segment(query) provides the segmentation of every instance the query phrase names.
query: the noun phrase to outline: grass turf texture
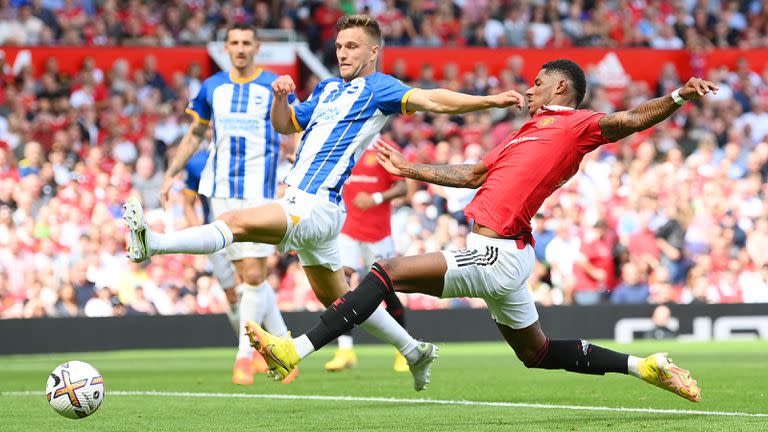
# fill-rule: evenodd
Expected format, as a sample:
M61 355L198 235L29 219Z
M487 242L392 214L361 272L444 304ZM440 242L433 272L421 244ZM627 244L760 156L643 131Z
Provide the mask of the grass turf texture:
M603 377L572 374L560 371L525 370L508 347L500 343L443 344L427 392L414 393L410 374L392 372L393 349L382 346L358 346L359 367L338 373L326 373L321 366L332 356L332 350L323 350L303 362L300 378L290 386L271 382L259 375L252 387L235 386L230 383L234 349L116 351L97 353L0 356L0 431L161 431L330 430L505 431L745 431L768 430L768 417L737 417L673 413L611 411L501 406L420 404L402 402L175 396L109 394L118 391L311 395L481 401L575 406L641 408L755 413L768 414L768 341L704 343L646 342L627 345L603 344L613 349L642 355L665 350L684 368L689 368L703 389L703 401L697 405L629 376L610 374ZM77 359L93 364L105 376L107 399L93 416L78 421L58 416L48 405L44 395L45 382L50 371L61 362ZM31 391L36 394L8 394L8 392Z

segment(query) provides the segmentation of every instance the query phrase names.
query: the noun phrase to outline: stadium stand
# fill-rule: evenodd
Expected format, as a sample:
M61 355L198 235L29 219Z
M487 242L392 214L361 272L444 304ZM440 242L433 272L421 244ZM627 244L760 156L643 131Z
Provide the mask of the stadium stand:
M151 57L134 74L120 59L107 71L86 60L75 75L63 74L54 60L41 71L12 69L0 51L0 318L213 313L225 312L226 304L204 256L161 256L145 266L128 263L118 233L127 233L119 221L122 202L133 193L141 197L153 229L183 229L180 180L168 211L162 211L157 193L168 154L189 124L184 109L204 78L194 66L165 81ZM768 70L753 70L745 59L733 69L714 67L701 72L721 86L718 95L684 107L666 123L593 153L577 175L546 203L535 220L537 267L529 285L541 305L584 303L768 303ZM381 21L388 46L631 47L700 50L727 47L750 48L768 47L768 7L759 1L494 1L416 1L374 0L309 2L297 0L267 2L194 0L165 2L147 1L10 0L0 3L0 45L177 46L220 40L227 25L244 21L265 28L296 29L332 67L334 48L321 42L333 39L333 23L343 13L370 12ZM477 160L525 121L521 114L494 111L457 117L416 115L396 118L388 128L387 137L400 145L411 160L436 163L468 163ZM422 253L464 245L467 223L461 211L474 191L420 185L418 191L394 203L393 230L399 254ZM480 63L475 70L461 73L448 67L438 78L430 66L410 78L401 64L398 77L424 89L439 86L482 95L507 87L524 91L531 77L520 75L522 58L514 58L501 72L491 73ZM638 101L668 93L684 80L669 63L655 89L642 82L632 82L618 98L609 95L597 74L590 73L586 108L608 112L636 105ZM289 255L270 259L271 280L283 310L321 310L297 261ZM405 304L413 309L483 306L467 300L439 300L410 295Z

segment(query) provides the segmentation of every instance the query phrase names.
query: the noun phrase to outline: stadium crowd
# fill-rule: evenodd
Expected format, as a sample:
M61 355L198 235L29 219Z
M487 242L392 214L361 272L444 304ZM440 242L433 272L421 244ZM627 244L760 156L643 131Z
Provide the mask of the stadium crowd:
M567 48L573 46L645 46L662 49L725 47L756 48L768 46L768 8L761 0L680 0L672 1L650 0L336 0L233 0L229 1L199 0L5 0L0 3L0 44L92 46L130 45L165 46L203 44L212 39L222 40L227 27L234 23L248 23L263 28L278 28L303 34L315 50L325 50L329 64L335 63L333 53L334 24L341 15L359 12L375 16L381 24L387 44L393 46L498 46Z
M142 69L131 71L126 61L119 59L106 71L87 59L74 77L62 73L52 58L41 72L25 68L14 74L0 54L0 318L55 316L215 313L227 310L226 302L205 256L169 255L154 257L149 264L132 264L125 258L121 203L132 194L140 195L152 228L169 230L184 228L180 177L168 208L160 209L159 191L166 162L190 122L183 109L204 80L196 64L166 80L156 71L156 59L148 56ZM705 77L720 84L718 95L684 106L666 123L596 151L584 161L580 172L547 201L534 221L537 264L529 285L539 304L768 302L768 84L768 70L755 70L743 59L734 70L714 68ZM498 110L455 117L417 114L393 119L385 136L400 145L409 159L433 163L469 163L477 160L527 119L522 113ZM400 255L464 247L468 225L461 210L471 199L475 191L414 184L408 198L394 201L393 232ZM113 13L153 14L162 9L150 2L72 2L10 0L0 5L0 20L14 20L26 13L38 16L43 9L58 26L51 40L67 41L74 30L82 38L90 24L97 27ZM469 1L450 9L451 2L410 1L407 17L424 34L425 23L453 11L459 34L463 23L496 20L495 8L525 15L527 35L539 20L554 28L571 21L551 19L562 3ZM461 75L453 65L446 66L440 82L429 65L416 77L406 76L401 63L394 75L420 88L443 87L481 95L513 87L523 93L533 76L521 76L523 58L510 57L507 68L492 76L482 64ZM683 2L679 5L692 15L686 38L707 29L715 12L704 14L707 25L699 29L700 11L716 3L720 8L713 31L724 21L738 29L735 43L752 36L765 39L766 15L758 2ZM673 65L667 66L656 89L635 81L617 98L609 94L595 74L588 76L590 86L584 108L607 112L625 109L682 85ZM295 256L273 256L270 277L283 310L320 310ZM638 10L638 20L629 25L632 34L651 34L659 15L647 15L649 8L663 9L668 2L636 1L606 9L611 2L574 2L583 30L607 23L593 15ZM141 27L141 32L158 31L171 17L193 11L207 24L212 10L249 19L274 10L261 3L170 2L154 30ZM482 306L465 299L442 300L409 295L404 302L411 309ZM283 16L293 23L316 21L317 12L336 3L330 1L303 13L306 3L286 1ZM384 7L398 2L358 1L377 14L389 33L399 20L385 17L402 12ZM181 28L167 37L174 44L186 43ZM673 24L687 16L672 8L666 15ZM285 19L255 22L284 26ZM104 43L128 43L122 35ZM285 172L290 165L282 155L280 171ZM621 39L609 39L604 44L622 44ZM460 43L476 44L470 36ZM475 4L487 4L477 12Z

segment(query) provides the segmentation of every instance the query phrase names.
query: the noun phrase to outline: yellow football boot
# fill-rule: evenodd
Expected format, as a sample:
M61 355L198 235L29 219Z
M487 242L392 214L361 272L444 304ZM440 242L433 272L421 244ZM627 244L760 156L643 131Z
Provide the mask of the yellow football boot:
M266 361L269 369L268 375L277 381L286 380L301 360L295 349L293 341L290 337L290 333L287 337L277 337L265 331L255 321L249 321L245 323L246 332L250 340L251 345L261 354Z
M340 371L344 369L353 368L357 365L357 358L356 354L352 348L341 348L336 350L334 357L324 365L325 370L333 372Z
M674 393L693 402L699 402L701 399L701 390L698 386L696 380L692 378L690 372L675 365L669 357L667 353L657 353L647 357L638 364L638 369L643 380L658 387Z
M393 368L395 372L409 372L410 368L405 357L399 352L396 352L394 364Z
M252 385L254 381L253 378L253 372L251 363L251 359L246 357L242 357L237 359L234 366L233 371L233 376L232 380L233 384L240 385Z

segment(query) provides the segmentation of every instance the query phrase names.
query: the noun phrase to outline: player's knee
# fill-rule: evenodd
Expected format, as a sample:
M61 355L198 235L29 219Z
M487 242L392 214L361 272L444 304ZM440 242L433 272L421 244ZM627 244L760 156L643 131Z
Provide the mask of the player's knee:
M229 228L233 235L237 238L237 236L245 233L245 226L244 221L237 211L229 211L220 215L218 219L226 224Z
M386 274L394 285L399 280L400 276L399 266L397 264L397 259L380 259L375 262Z

